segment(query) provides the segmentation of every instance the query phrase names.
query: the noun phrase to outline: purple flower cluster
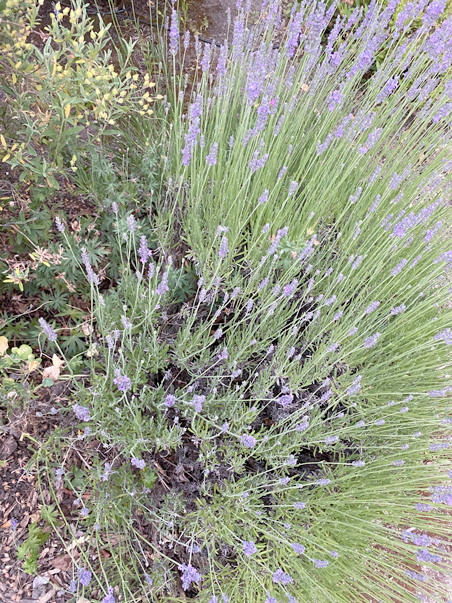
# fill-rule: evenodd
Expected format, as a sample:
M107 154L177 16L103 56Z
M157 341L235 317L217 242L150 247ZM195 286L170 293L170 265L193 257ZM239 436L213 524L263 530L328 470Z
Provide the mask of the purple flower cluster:
M276 583L287 584L293 583L293 578L282 570L280 567L279 569L274 572L272 577L274 582Z
M90 412L89 408L82 406L78 404L74 404L72 408L76 416L80 421L85 422L89 421L90 419Z
M200 573L191 565L182 564L177 567L182 573L182 587L185 591L189 589L192 582L197 583L201 581L202 577Z
M139 469L143 469L147 466L146 465L145 461L136 457L133 457L131 460L131 464Z
M243 546L243 549L246 556L249 557L255 553L257 552L257 547L256 547L254 542L252 541L244 541L242 542Z
M97 286L100 284L100 280L98 276L94 272L92 268L90 260L85 248L83 246L81 249L81 258L85 266L87 274L87 278L89 282Z
M117 386L119 391L124 392L128 391L131 387L132 385L131 381L129 377L125 375L121 377L121 373L120 369L115 369L115 378L112 382Z
M373 335L369 337L367 337L363 345L364 345L365 348L371 348L376 345L378 339L381 335L381 333L378 333L378 332Z
M53 342L56 341L57 337L57 333L56 332L46 320L43 317L39 318L39 323L45 335L48 337L49 341Z

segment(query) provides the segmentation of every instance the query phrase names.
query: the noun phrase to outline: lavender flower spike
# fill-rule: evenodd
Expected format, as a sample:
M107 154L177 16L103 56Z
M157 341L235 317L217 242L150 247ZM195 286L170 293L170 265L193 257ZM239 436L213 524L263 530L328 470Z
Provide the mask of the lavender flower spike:
M51 326L51 325L46 322L44 318L40 317L42 318L39 318L39 323L43 330L44 334L48 337L49 341L53 342L57 340L57 335L55 331Z
M227 256L228 252L228 240L226 236L223 236L222 239L220 246L219 252L219 256L222 260L223 259Z

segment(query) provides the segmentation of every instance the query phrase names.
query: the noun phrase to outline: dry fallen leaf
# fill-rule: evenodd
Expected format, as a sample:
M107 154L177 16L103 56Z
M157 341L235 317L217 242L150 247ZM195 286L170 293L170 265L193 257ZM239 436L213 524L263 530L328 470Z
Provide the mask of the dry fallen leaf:
M91 602L83 597L82 597L77 600L77 603L89 603Z
M7 520L5 523L0 526L2 530L3 529L9 529L11 526L11 520Z
M69 554L65 554L57 557L50 561L50 564L52 567L60 569L62 571L68 571L72 564L72 559L70 555Z
M9 347L7 338L3 336L0 336L0 356L3 356L8 348Z
M43 378L49 378L53 380L53 381L57 381L60 375L60 369L64 364L64 360L60 359L55 353L52 359L53 365L44 369L43 374Z

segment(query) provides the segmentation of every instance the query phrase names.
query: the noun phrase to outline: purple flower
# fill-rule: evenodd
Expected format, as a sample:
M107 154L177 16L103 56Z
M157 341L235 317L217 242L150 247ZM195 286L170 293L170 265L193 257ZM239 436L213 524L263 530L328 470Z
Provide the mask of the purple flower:
M107 595L102 599L102 603L115 603L114 592L113 588L112 587L108 587Z
M273 576L273 582L278 583L284 584L288 584L293 583L293 578L289 575L284 572L280 567L279 569L274 572L272 578Z
M381 333L378 333L378 332L373 335L367 338L366 339L363 345L364 345L365 348L371 348L376 345L378 339L381 335Z
M428 512L432 510L433 508L433 506L429 504L421 503L417 503L415 506L416 510L420 511L421 512Z
M139 469L143 469L147 466L146 465L145 461L136 457L133 457L131 460L131 464Z
M287 285L283 288L282 295L285 297L291 297L294 293L298 284L298 280L297 279L293 279L291 283Z
M146 235L145 237L144 235L140 237L140 245L138 251L138 253L140 257L140 262L144 265L152 254L152 250L148 249Z
M228 359L228 352L226 347L225 346L218 356L219 361L220 360L224 360Z
M365 461L361 460L356 460L358 461L353 461L352 464L355 467L361 467L365 466Z
M245 435L241 436L240 441L242 445L248 448L252 448L256 445L257 441L253 436L244 434Z
M287 171L287 166L283 166L283 167L280 171L278 175L278 179L282 179Z
M405 311L406 310L406 306L403 304L399 306L397 306L391 309L390 313L395 316Z
M398 87L399 81L399 76L394 77L389 79L377 95L376 99L375 101L377 105L382 103L385 98L391 94Z
M99 277L95 274L92 268L90 260L85 248L83 246L81 249L81 258L85 266L85 268L87 272L87 278L89 282L94 284L95 285L99 285L100 281Z
M212 145L210 152L206 157L206 163L209 167L210 166L216 165L217 161L218 143L214 142Z
M162 277L161 281L156 290L157 295L161 296L162 295L163 295L169 291L168 282L168 271L165 271L162 276Z
M397 467L401 466L405 464L405 461L403 460L396 460L392 462L392 466L393 465Z
M283 407L292 403L293 399L293 395L289 393L290 394L285 394L280 397L277 401L277 402L283 406Z
M326 560L315 559L311 560L313 561L316 568L324 568L328 566L329 564L330 563Z
M85 407L82 406L78 404L74 404L73 406L73 410L76 416L80 421L85 422L89 421L90 419L90 412L89 408Z
M337 436L328 436L325 440L325 442L327 445L338 442L339 441L339 437Z
M337 89L332 92L328 100L329 105L328 106L329 111L332 112L342 101L343 97L341 89Z
M364 314L369 314L376 310L379 306L380 305L380 301L376 301L371 304L365 309Z
M327 478L322 478L324 479L320 479L315 482L317 485L326 486L324 485L329 485L331 482L331 480Z
M417 554L417 560L420 562L424 562L439 563L442 561L442 557L437 555L435 555L429 552L428 549L423 548L425 549L419 548Z
M394 267L391 271L391 276L395 276L400 273L403 268L405 267L408 262L406 259L404 259Z
M121 373L120 369L115 369L115 378L112 382L117 386L119 391L124 392L128 391L131 387L132 385L131 381L129 377L125 375L121 377Z
M106 462L105 465L105 470L101 477L103 482L107 481L111 473L111 467L112 467L110 463Z
M170 42L170 52L173 56L177 53L178 49L179 41L179 37L178 18L177 13L173 7L171 18L171 25L169 34Z
M128 319L125 315L121 316L121 322L125 330L126 329L131 329L133 325L132 324Z
M243 546L243 549L246 556L249 557L255 553L257 552L257 547L256 547L254 542L252 541L244 541L242 542Z
M304 502L296 502L293 504L294 508L299 509L304 509L306 507L306 503Z
M260 196L258 201L259 205L263 204L263 203L267 202L269 193L268 189L265 189L262 195ZM266 232L265 230L264 232ZM268 231L268 228L267 229Z
M10 519L11 529L11 530L15 531L16 530L18 525L18 521L13 517Z
M89 514L89 509L85 507L81 509L80 514L83 517L87 517Z
M201 574L191 565L182 564L177 567L182 573L182 587L185 591L189 589L191 582L199 583L202 578Z
M298 186L298 184L296 181L292 181L290 184L288 192L288 196L290 196L295 193L296 190Z
M176 398L174 395L170 394L168 394L165 399L165 401L164 403L167 408L171 408L175 404L176 400Z
M406 569L405 574L406 576L414 580L422 582L426 582L427 581L427 577L421 574L419 574L413 571L407 570Z
M303 545L295 543L291 543L291 546L296 553L298 554L302 554L305 552L305 548Z
M363 257L362 259L362 255L360 255L354 260L351 266L351 268L352 270L357 268L361 264Z
M44 318L39 318L39 323L43 330L44 334L48 337L49 341L53 342L57 340L57 335L54 329L46 322Z
M361 388L361 384L360 384L362 377L361 375L358 375L354 380L352 384L346 391L347 395L353 395L357 393Z
M223 259L227 256L228 252L228 240L226 236L223 236L221 242L219 252L219 256L222 260Z
M55 219L55 221L57 228L59 232L64 233L65 229L65 225L64 224L61 220L59 216L58 215Z
M78 577L81 585L84 586L88 586L90 582L92 577L92 573L88 570L84 568L79 568L78 573Z
M194 407L196 412L201 412L203 407L203 404L206 400L206 396L202 395L197 395L195 394L191 402Z

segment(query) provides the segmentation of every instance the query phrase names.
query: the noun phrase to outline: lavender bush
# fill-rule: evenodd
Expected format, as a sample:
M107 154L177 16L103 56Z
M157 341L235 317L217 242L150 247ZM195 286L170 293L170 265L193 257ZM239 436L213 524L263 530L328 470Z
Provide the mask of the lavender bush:
M101 295L95 273L82 257L91 286L96 330L93 336L90 384L78 385L76 415L83 431L75 437L103 444L79 492L81 521L90 539L82 548L80 576L74 575L74 591L93 587L89 600L120 601L278 602L445 601L450 598L444 578L450 571L447 507L452 504L450 446L450 268L452 253L447 237L451 198L452 18L435 25L445 5L442 1L406 3L389 35L395 1L331 21L336 7L304 2L295 7L285 29L278 3L265 1L261 16L253 26L240 2L230 41L219 48L194 41L198 79L186 85L181 65L192 42L180 39L176 12L169 20L168 54L163 62L168 89L162 116L169 126L161 193L151 214L160 247L150 250L145 236L136 241L141 224L129 217L126 232L117 224L117 244L124 262L116 290ZM197 294L184 304L175 299L170 276L181 261L190 261L197 270ZM119 553L106 560L98 556L86 587L90 547L101 547L115 535ZM374 58L384 45L385 59L374 72ZM410 24L420 17L422 25L412 33ZM52 436L67 443L69 432Z

